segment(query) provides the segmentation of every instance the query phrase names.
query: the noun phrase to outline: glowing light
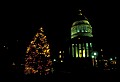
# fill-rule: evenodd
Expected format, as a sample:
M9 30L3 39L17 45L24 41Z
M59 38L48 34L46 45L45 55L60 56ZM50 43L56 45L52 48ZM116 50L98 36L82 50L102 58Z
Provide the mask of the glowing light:
M91 57L94 58L94 56Z
M98 54L98 52L97 51L93 51L91 54L91 58L93 55L95 59L97 58Z
M100 50L103 51L103 49Z
M55 61L56 61L56 59L52 60Z
M31 44L34 44L34 41L31 41Z
M12 64L13 65L15 65L14 61Z
M111 57L110 60L113 60Z
M94 51L94 55L97 55L96 51L95 53Z

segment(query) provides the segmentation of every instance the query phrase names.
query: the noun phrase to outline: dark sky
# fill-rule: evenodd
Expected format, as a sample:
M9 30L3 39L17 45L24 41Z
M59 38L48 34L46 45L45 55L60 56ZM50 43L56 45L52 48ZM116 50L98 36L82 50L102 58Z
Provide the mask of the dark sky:
M13 56L16 57L21 57L21 54L25 55L24 54L25 50L26 52L26 47L29 43L33 37L40 26L43 26L44 28L49 41L52 43L52 46L56 47L56 48L62 44L59 43L62 43L65 39L67 36L72 24L75 20L80 11L77 10L81 9L84 15L87 17L93 28L94 32L95 39L97 43L104 48L109 51L114 50L115 52L115 50L119 51L119 43L118 43L120 40L117 39L119 34L118 25L119 23L116 21L118 17L118 13L116 7L115 8L111 7L111 4L106 4L102 2L100 3L93 0L85 0L81 1L73 3L60 2L48 3L43 2L35 4L31 3L31 4L26 3L28 4L21 3L17 4L10 4L6 7L4 6L0 7L2 8L1 11L3 11L1 17L3 28L1 31L1 40L7 40L6 43L9 43L9 49Z

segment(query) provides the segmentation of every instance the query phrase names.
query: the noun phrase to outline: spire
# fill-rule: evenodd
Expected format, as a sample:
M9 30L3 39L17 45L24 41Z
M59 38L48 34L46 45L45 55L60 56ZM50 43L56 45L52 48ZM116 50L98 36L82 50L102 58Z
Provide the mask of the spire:
M78 11L80 11L79 15L83 15L82 14L81 10Z
M80 12L78 15L85 17L83 18L87 20L87 18L83 15L81 10L79 8L79 12Z

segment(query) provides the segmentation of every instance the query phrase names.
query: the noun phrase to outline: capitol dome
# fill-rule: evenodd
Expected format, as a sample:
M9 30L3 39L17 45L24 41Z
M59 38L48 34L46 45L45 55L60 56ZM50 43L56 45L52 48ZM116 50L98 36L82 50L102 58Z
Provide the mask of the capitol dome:
M76 38L74 37L80 36L93 37L92 32L92 28L88 20L85 16L82 15L81 11L80 9L80 13L79 16L75 22L73 22L71 29L71 38Z

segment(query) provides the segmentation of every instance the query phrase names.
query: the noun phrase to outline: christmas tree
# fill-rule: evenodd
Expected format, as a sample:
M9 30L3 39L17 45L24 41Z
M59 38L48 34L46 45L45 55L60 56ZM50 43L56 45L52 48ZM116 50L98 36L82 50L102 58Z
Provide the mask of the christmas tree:
M34 74L43 75L47 75L51 73L52 62L50 56L51 58L50 54L49 43L48 45L47 40L42 27L41 27L36 34L33 39L30 43L28 47L27 48L25 60L25 68L24 73L27 74Z

